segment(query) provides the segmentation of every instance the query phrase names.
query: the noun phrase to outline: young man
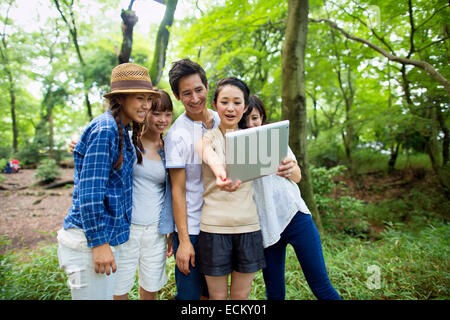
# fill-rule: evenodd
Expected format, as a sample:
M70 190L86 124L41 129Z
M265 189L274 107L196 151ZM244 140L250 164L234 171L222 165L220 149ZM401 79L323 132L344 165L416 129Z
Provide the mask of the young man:
M204 278L195 262L197 251L197 240L200 229L200 218L203 201L203 185L201 161L194 149L195 144L207 130L215 128L219 125L220 120L216 112L208 109L206 105L208 86L205 72L200 65L187 59L183 59L173 63L172 67L169 73L169 81L175 97L182 102L185 108L185 112L179 116L167 133L165 140L166 163L170 173L172 189L173 211L176 228L173 243L176 262L175 271L175 276L177 288L176 300L199 300L201 296L207 296L207 286Z

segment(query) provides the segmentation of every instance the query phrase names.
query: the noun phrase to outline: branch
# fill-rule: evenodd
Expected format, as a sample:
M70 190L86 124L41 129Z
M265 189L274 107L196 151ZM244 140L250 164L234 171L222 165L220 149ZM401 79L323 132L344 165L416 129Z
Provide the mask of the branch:
M347 38L351 40L359 42L364 44L376 51L380 53L390 60L405 65L412 65L417 67L425 71L434 79L443 85L448 94L450 95L450 82L433 67L432 65L425 61L415 60L407 58L399 57L390 53L385 50L366 40L352 35L347 32L339 27L338 27L336 23L330 20L326 19L309 19L310 22L325 22L329 24L329 26L337 30L343 34Z
M449 7L449 5L448 4L438 9L434 12L418 26L416 27L416 31L418 30L431 20L436 14L444 9Z
M384 35L383 37L378 35L374 28L371 27L367 25L367 23L358 16L356 16L350 13L342 6L337 4L332 1L330 1L332 4L336 6L345 13L351 17L357 20L363 25L371 31L375 37L387 47L391 52L392 53L394 53L394 51L390 45L384 38ZM360 8L363 10L364 10L364 8Z
M443 38L432 42L421 48L416 50L416 52L419 52L431 46L444 41L448 39L450 39L450 37L448 36L447 36Z
M409 20L411 29L410 36L410 49L408 54L407 56L408 60L415 51L414 40L414 38L415 31L413 15L412 0L408 0L408 6Z
M131 0L130 2L127 10L129 11L132 10L133 5L135 0Z

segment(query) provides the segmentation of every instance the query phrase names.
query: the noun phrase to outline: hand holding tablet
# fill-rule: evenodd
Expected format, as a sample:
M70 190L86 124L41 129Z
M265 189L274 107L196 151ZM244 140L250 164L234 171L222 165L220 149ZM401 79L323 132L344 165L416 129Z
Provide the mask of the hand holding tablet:
M239 180L242 182L250 181L259 177L276 173L278 171L278 167L287 156L288 152L289 126L289 120L282 121L242 130L230 132L225 134L226 146L226 170L228 179L235 181Z

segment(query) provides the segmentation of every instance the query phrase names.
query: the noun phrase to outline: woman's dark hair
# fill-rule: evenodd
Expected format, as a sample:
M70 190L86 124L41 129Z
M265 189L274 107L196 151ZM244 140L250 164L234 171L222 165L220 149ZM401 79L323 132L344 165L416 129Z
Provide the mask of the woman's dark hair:
M251 95L249 98L249 102L247 111L244 114L238 125L240 129L246 129L247 127L246 120L247 118L251 113L254 107L255 108L259 111L262 119L262 125L266 124L266 113L264 103L255 95Z
M122 122L120 116L122 110L122 106L119 102L119 97L124 95L116 94L118 95L112 95L109 99L110 108L112 115L117 123L119 134L119 155L114 165L114 169L119 169L122 167L123 159L123 139L124 133L122 127ZM132 127L133 131L132 140L137 150L143 150L141 139L140 140L143 124L138 122L132 121ZM139 152L137 152L138 164L142 163L142 154Z
M249 103L250 90L245 82L237 78L233 77L230 77L219 80L219 81L216 88L213 99L214 103L217 103L218 96L221 90L224 86L229 85L235 86L243 92L245 105L246 107Z
M168 111L173 112L173 104L171 99L168 93L165 91L161 89L153 88L155 90L159 92L160 94L160 98L153 99L150 111Z
M176 97L179 97L179 82L183 77L188 76L194 74L199 74L200 78L206 89L207 85L207 80L206 73L202 67L199 64L188 59L183 59L172 63L172 67L169 72L169 82L172 90Z

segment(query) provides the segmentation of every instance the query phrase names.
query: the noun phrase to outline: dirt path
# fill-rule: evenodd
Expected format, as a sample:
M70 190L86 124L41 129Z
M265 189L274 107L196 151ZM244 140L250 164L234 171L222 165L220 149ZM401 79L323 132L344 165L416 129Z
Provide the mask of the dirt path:
M63 220L71 204L72 198L73 186L53 189L48 190L41 186L34 185L36 181L34 177L35 170L29 169L25 169L16 174L5 174L5 179L0 185L9 190L0 190L0 254L9 249L17 250L22 248L33 249L41 242L56 242L56 238L52 235L61 228ZM61 176L58 180L69 180L73 178L73 169L61 169Z

